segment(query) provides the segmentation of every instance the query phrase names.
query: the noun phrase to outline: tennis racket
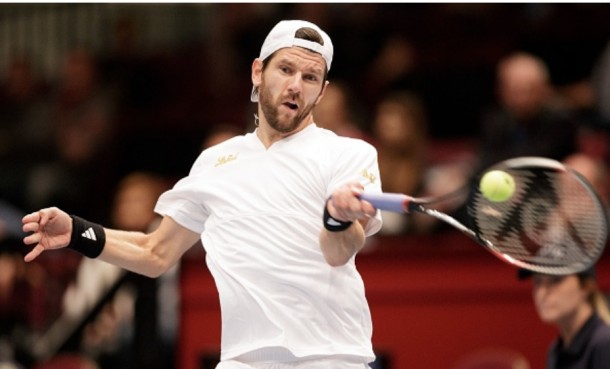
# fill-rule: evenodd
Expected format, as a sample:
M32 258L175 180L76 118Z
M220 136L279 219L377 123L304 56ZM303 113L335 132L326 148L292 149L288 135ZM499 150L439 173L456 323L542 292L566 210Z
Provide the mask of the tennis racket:
M434 198L417 198L395 193L362 193L360 198L369 202L377 209L401 213L421 212L447 223L467 235L502 260L512 265L538 273L557 275L578 273L592 266L605 250L608 234L608 221L605 208L589 182L576 171L554 160L537 157L521 157L504 161L491 167L472 180L467 187L445 196ZM480 192L478 184L482 175L491 170L501 170L511 175L515 182L515 191L511 198L502 202L491 202ZM461 195L468 190L466 226L454 218L432 208L434 204Z

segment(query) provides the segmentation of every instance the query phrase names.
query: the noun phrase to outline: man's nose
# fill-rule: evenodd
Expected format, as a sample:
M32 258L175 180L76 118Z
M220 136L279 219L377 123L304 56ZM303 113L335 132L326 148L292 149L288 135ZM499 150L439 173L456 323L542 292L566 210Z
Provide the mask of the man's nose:
M300 73L295 73L295 74L291 76L289 82L288 86L288 90L291 94L296 95L300 94L302 90L302 74Z

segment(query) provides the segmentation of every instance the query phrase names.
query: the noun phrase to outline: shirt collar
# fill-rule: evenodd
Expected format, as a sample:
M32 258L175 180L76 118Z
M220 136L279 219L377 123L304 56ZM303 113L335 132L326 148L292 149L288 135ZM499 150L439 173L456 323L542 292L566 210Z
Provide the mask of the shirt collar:
M298 138L306 135L310 132L317 130L317 125L313 122L298 132L288 136L272 144L269 149L276 146L274 149L286 142L289 142ZM258 147L264 148L264 146L260 140L256 132L259 128L257 127L253 132L248 134L250 140L254 145Z

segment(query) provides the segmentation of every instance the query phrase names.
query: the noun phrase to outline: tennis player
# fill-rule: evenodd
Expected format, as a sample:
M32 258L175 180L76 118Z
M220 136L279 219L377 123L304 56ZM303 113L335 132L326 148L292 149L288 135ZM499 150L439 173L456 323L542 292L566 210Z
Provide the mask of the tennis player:
M360 191L381 192L376 149L363 141L338 136L315 125L312 115L313 108L323 97L333 56L333 46L327 34L314 24L302 21L282 21L273 28L265 40L260 55L252 64L252 101L258 102L258 126L253 133L235 137L202 152L188 175L160 197L155 210L164 217L157 230L149 234L108 229L55 208L43 209L25 216L23 230L32 233L23 239L26 244L36 246L25 257L30 262L44 251L65 247L147 276L156 277L168 270L200 237L207 253L206 260L218 288L222 313L221 369L246 369L253 368L364 369L374 358L371 342L372 326L362 280L355 266L355 255L363 247L366 236L376 233L381 228L381 217L371 204L358 198Z

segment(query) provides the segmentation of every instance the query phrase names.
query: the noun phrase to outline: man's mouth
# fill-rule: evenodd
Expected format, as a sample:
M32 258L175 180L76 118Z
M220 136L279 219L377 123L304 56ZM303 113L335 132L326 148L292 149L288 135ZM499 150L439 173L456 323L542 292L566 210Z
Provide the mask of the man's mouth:
M293 110L293 111L298 109L298 104L291 102L284 102L283 105L287 107L291 110Z

